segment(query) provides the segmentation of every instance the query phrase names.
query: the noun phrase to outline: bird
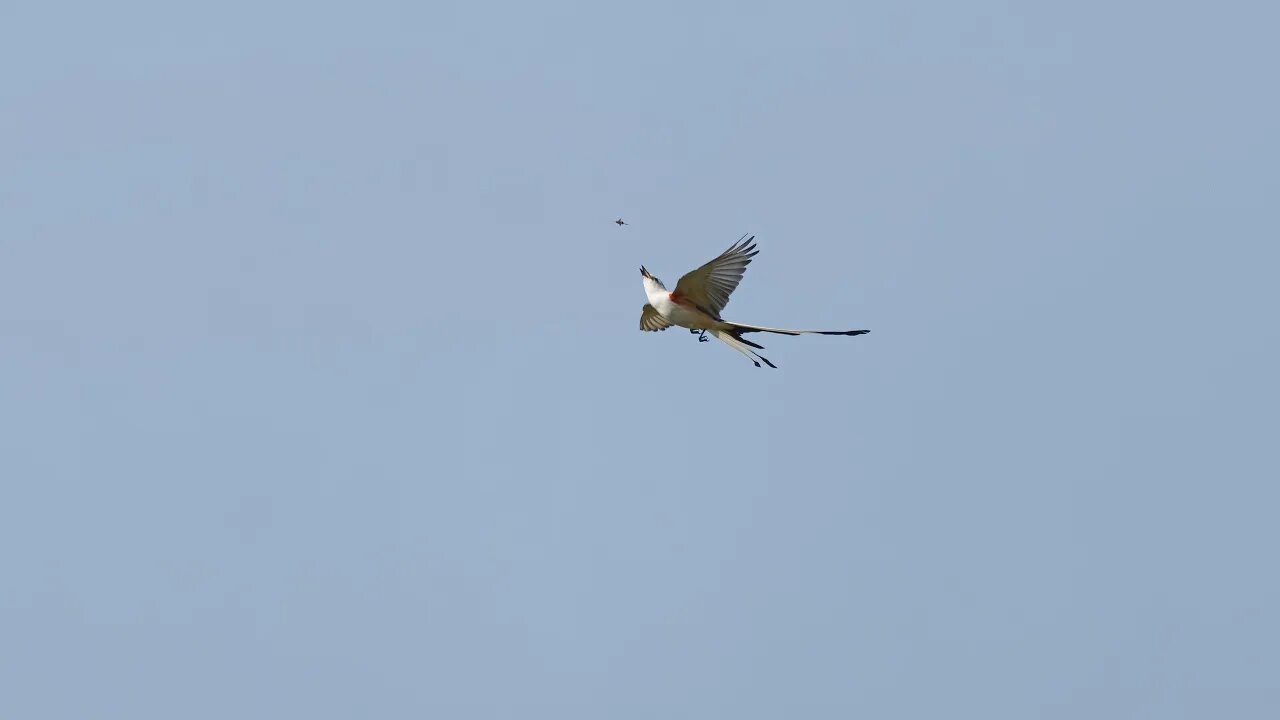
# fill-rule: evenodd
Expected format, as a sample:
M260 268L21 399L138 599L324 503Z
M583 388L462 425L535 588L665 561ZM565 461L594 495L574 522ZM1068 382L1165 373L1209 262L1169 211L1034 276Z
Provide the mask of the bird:
M640 269L644 289L648 302L641 307L640 330L651 332L663 331L673 326L683 327L699 335L698 342L706 342L708 333L745 356L758 368L762 363L776 369L776 365L756 352L765 348L741 336L748 333L764 332L786 335L814 334L854 336L868 334L869 330L826 331L822 330L797 330L751 325L724 320L720 313L728 303L730 294L736 289L753 257L758 254L753 236L745 235L714 259L681 277L674 290L669 292L662 282L642 265Z
M624 222L623 218L619 218L613 222L616 222L614 223L620 226L626 225L629 223Z

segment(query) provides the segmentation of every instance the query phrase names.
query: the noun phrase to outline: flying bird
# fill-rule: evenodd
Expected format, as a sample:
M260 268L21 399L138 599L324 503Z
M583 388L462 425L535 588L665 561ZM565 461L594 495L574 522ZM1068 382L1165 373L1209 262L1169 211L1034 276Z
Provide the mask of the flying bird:
M773 368L778 367L755 351L764 347L742 337L746 333L764 332L787 335L813 334L854 336L868 333L868 330L830 331L785 329L743 324L724 320L720 314L742 278L747 266L758 252L752 237L744 235L722 254L680 278L674 290L669 292L659 279L641 265L642 282L648 301L642 308L639 328L643 331L663 331L672 326L684 327L699 335L699 342L706 342L708 333L749 358L757 368L762 362Z
M616 222L614 223L620 226L626 225L629 223L624 222L623 218L619 218L613 222Z

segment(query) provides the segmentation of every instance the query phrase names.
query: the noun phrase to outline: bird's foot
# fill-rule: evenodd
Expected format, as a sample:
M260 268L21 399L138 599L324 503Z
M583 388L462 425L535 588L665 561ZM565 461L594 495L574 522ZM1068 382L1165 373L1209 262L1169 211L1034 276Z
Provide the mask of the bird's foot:
M708 342L709 339L706 336L706 331L704 330L699 334L698 341L701 342Z

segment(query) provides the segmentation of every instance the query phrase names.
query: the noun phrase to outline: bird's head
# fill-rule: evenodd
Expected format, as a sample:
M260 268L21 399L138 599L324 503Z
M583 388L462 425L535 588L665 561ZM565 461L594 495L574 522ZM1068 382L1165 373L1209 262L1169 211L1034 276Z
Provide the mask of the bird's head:
M643 266L641 266L640 270L646 289L653 287L661 289L665 289L660 280L653 275Z

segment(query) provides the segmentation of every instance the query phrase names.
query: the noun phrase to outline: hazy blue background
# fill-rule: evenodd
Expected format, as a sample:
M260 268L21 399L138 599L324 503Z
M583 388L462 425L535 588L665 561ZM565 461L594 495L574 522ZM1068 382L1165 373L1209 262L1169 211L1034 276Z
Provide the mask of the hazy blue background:
M1277 265L1279 11L1271 3L701 3L401 3L221 2L198 8L126 0L118 3L4 3L0 15L0 714L14 718L1280 718ZM765 338L778 370L759 370L720 344L638 331L641 262L670 283L750 231L763 250L725 314L749 323L872 328L866 338Z

